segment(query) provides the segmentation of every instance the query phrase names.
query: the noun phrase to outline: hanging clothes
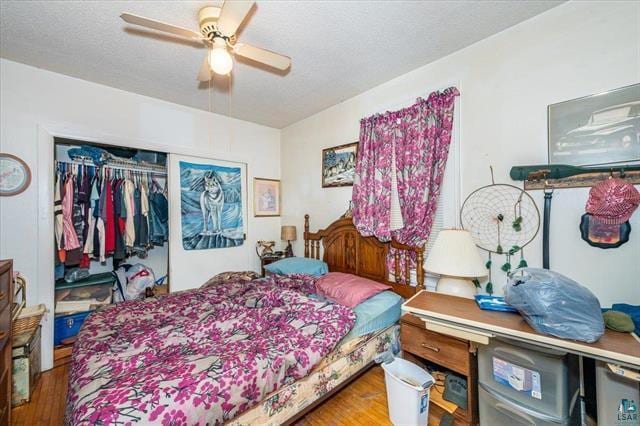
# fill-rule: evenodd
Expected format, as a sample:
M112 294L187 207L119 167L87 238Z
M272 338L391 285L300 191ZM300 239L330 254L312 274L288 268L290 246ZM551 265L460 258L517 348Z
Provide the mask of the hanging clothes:
M94 235L96 230L96 219L94 213L95 204L95 200L99 199L96 183L97 181L97 177L92 175L91 181L89 185L89 192L87 206L87 223L86 221L87 229L87 235L85 242L83 253L87 255L93 254L94 239Z
M155 191L150 194L149 200L150 206L149 212L150 214L150 238L153 244L158 245L163 245L164 241L168 241L168 201L162 192Z
M55 236L55 243L59 261L68 266L78 265L82 268L88 268L92 258L105 263L107 257L112 256L115 268L130 255L147 256L147 251L155 245L163 245L168 239L168 203L165 196L161 193L162 189L150 175L136 171L125 171L105 165L98 167L58 162L54 192ZM150 230L152 226L158 229L155 233Z
M73 224L73 201L74 187L72 178L68 177L65 182L64 187L64 196L62 199L63 232L64 238L64 249L68 251L80 247L80 243Z
M54 229L56 244L56 248L59 252L64 251L63 246L63 218L62 201L60 188L61 182L61 176L59 172L56 175L54 190Z
M140 246L145 248L145 249L149 247L149 224L148 220L149 206L149 202L148 181L141 181L140 189L141 193L141 204L140 241Z
M135 224L134 220L135 214L135 202L134 198L135 186L131 180L127 179L124 183L123 194L124 206L126 213L125 230L124 237L125 245L129 248L133 248L135 241Z
M139 187L135 187L133 195L134 195L134 209L135 213L134 214L134 247L141 247L140 232L141 224L142 220L141 209L141 192Z
M125 218L122 217L122 205L123 201L122 192L122 186L124 181L122 179L114 180L113 186L114 208L114 214L116 223L115 230L115 250L113 254L114 264L114 269L116 269L120 262L126 259L126 249L123 235L125 228Z
M105 179L104 190L104 209L101 213L104 221L105 231L105 251L106 255L111 255L115 250L115 219L113 199L113 191L112 184L108 177Z

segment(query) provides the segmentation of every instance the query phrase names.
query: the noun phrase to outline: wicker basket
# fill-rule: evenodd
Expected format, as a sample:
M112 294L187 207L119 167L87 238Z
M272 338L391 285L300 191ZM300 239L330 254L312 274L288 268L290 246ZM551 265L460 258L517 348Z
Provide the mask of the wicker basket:
M38 327L42 318L47 310L45 304L39 304L39 305L23 308L19 315L12 323L12 333L14 336L18 334L33 330Z

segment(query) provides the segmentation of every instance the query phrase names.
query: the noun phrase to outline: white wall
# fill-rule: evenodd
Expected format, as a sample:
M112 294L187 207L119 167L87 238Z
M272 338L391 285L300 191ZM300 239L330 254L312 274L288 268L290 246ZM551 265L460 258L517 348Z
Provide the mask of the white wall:
M247 163L249 185L255 176L278 179L280 174L280 130L274 129L197 110L53 73L5 60L0 60L0 151L14 154L25 160L31 169L33 177L30 187L21 195L0 198L0 258L12 258L16 269L29 277L28 304L45 303L53 311L53 269L52 198L53 154L52 135L194 156L222 159ZM247 229L248 239L242 249L240 260L233 263L238 268L259 270L259 263L253 250L257 239L279 239L280 218L252 218L251 186L248 199L249 219ZM209 250L210 261L199 265L199 274L212 275L228 268L225 251ZM50 316L43 328L43 366L48 369L52 364L52 321ZM169 203L179 203L179 194L172 194Z
M352 188L320 188L321 149L358 140L359 119L402 102L411 103L411 99L453 84L459 88L461 171L462 200L477 187L490 183L489 165L493 165L497 182L510 182L508 174L512 165L547 163L546 107L550 104L640 82L640 2L570 2L428 65L390 81L288 127L282 130L283 224L300 223L304 213L311 213L312 230L326 226L345 210ZM640 304L640 211L633 216L631 241L617 250L603 250L591 247L581 240L578 227L589 189L572 189L555 191L551 229L551 267L586 285L607 305L615 301ZM524 252L531 266L541 266L541 239L540 235ZM493 278L498 289L504 282L504 273L494 271ZM532 194L541 207L542 195L537 191Z

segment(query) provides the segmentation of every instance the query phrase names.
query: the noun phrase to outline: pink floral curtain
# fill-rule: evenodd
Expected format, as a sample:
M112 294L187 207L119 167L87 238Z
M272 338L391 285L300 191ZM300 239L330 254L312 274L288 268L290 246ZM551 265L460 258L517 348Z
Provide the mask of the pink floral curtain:
M393 238L402 243L414 246L424 246L429 236L437 206L451 139L455 97L460 94L454 86L445 90L431 93L427 99L419 98L415 104L402 110L375 115L361 120L360 136L355 181L352 195L354 224L363 236L374 236L383 241L389 241ZM403 225L400 229L393 229L391 221L392 181L393 171L397 179L397 190Z

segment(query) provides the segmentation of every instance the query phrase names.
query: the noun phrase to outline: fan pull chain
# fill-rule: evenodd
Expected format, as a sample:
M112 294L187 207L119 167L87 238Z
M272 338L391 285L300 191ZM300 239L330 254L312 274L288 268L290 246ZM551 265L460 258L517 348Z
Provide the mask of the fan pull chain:
M232 117L232 81L233 75L229 72L228 79L228 95L229 99L228 106L228 117L231 119ZM231 152L231 146L234 141L235 131L235 127L234 125L235 121L230 119L229 145L229 149Z
M212 114L213 112L212 86L215 73L210 73L211 78L209 79L208 84L208 105L209 113ZM208 121L209 126L208 139L208 145L211 146L213 145L212 135L213 131L211 124L213 120L213 116L209 117L211 121Z

